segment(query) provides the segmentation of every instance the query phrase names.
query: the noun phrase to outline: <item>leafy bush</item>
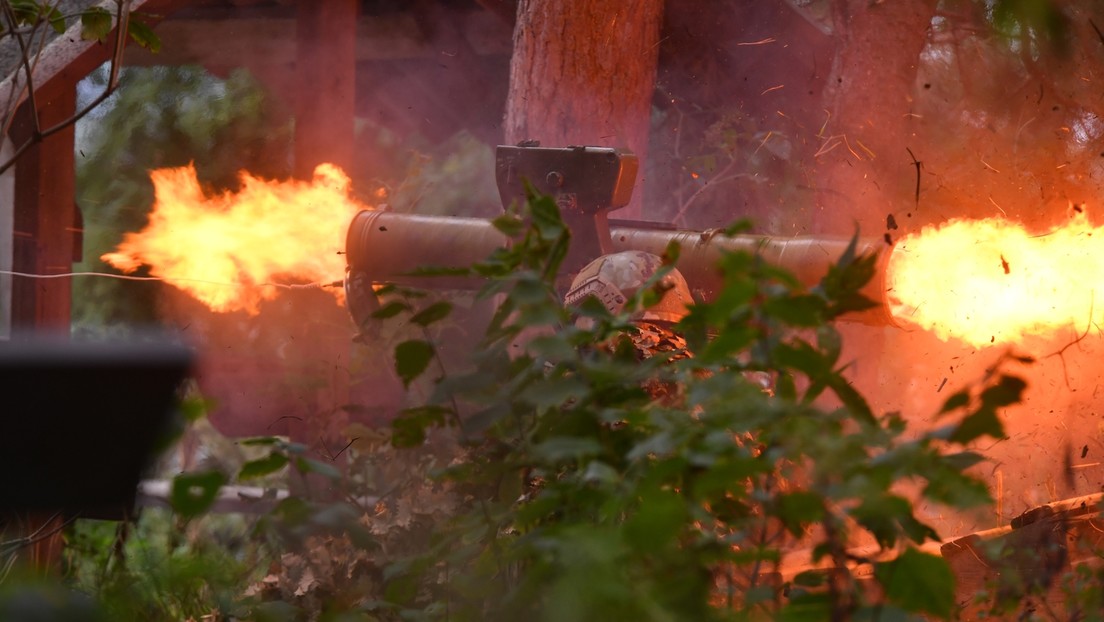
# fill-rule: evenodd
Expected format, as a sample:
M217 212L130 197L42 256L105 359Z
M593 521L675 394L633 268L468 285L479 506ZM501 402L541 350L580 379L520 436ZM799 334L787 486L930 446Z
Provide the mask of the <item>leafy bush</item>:
M954 580L944 560L918 547L938 535L917 518L901 484L915 484L920 498L960 509L989 503L986 485L963 472L982 458L962 447L979 437L1003 435L996 410L1019 400L1024 381L996 372L975 390L951 395L939 414L942 426L910 437L899 414L876 415L843 375L840 338L830 321L873 304L858 292L874 272L874 257L847 252L817 287L806 290L790 275L746 253L724 256L725 289L713 302L698 304L657 347L653 329L644 329L590 301L571 311L563 307L555 278L570 237L552 199L535 197L524 210L496 219L496 226L516 241L471 269L489 280L481 295L502 300L467 371L435 376L434 339L407 339L396 347L396 372L407 382L432 381L425 404L406 409L394 423L390 442L436 458L394 480L396 486L359 488L376 505L341 504L353 529L342 547L371 551L362 568L373 578L358 588L355 610L378 619L704 620L755 617L848 619L880 610L950 616L954 608ZM411 295L379 312L428 327L442 321L448 306ZM288 511L304 502L291 499L271 523L278 530L304 527L320 509ZM426 491L449 501L416 518L413 500ZM878 555L859 556L850 545L863 538L877 544ZM351 477L373 460L371 451L349 460ZM644 288L628 309L662 295L657 286ZM790 573L793 551L807 552L804 572ZM268 596L275 597L282 578L273 576ZM406 513L402 522L379 522Z
M965 472L982 458L963 447L982 436L1003 436L997 410L1020 399L1024 381L996 370L977 387L949 396L933 430L909 433L900 414L875 414L846 378L834 318L872 304L859 293L874 271L875 258L847 251L816 288L805 288L792 276L749 254L731 253L720 262L726 285L715 301L698 304L674 328L636 323L589 300L576 309L565 309L556 276L570 237L551 198L533 197L527 205L494 221L515 242L470 269L488 280L480 296L500 302L466 369L444 373L435 330L448 322L449 302L388 286L379 321L420 327L395 346L397 374L427 399L401 413L390 430L351 426L347 445L323 457L278 436L245 441L257 457L242 464L236 479L249 485L286 477L292 492L253 526L254 541L220 549L190 538L170 539L157 558L173 580L158 582L160 574L119 567L95 589L128 605L122 611L154 619L201 615L262 620L599 620L852 619L874 615L951 617L955 611L954 579L944 560L921 547L939 536L913 512L919 499L963 509L991 502L985 485ZM226 475L214 470L179 475L172 496L176 514L162 525L199 529ZM631 310L654 301L679 249L671 247L663 271L625 307ZM190 572L214 562L220 573Z

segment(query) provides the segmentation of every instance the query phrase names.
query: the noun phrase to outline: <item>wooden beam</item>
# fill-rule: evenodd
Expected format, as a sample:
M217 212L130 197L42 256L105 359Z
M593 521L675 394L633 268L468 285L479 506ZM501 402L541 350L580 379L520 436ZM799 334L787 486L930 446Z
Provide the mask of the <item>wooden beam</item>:
M93 69L111 58L115 29L108 34L103 43L81 39L82 24L78 21L64 32L46 43L39 49L34 50L37 54L32 71L32 82L36 88L59 79L74 82L83 78ZM16 65L9 74L0 77L0 118L6 118L20 107L27 98L26 78L21 65ZM142 11L148 22L155 22L161 17L188 4L194 0L131 0L131 11ZM100 3L114 15L114 1Z
M157 26L157 32L163 43L162 50L156 54L144 49L127 50L126 65L141 66L198 64L220 74L237 67L253 67L261 65L291 68L296 60L296 19L288 17L261 17L221 20L205 18L169 18ZM356 22L355 58L358 62L436 58L453 51L440 49L434 42L426 39L416 17L409 12L383 15L361 16ZM512 31L491 12L476 11L458 14L460 21L457 25L463 32L467 42L477 54L486 56L509 55L512 47Z

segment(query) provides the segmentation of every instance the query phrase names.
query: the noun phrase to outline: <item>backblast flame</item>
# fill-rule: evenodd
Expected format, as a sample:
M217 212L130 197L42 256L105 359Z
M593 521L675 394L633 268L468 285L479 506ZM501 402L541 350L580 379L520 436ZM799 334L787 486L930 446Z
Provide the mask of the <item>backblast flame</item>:
M366 207L350 196L350 178L337 166L323 163L315 169L312 181L286 180L263 180L244 172L240 173L241 186L239 191L208 195L200 185L193 166L151 171L156 200L147 226L140 232L127 234L115 252L104 254L101 259L125 272L132 272L145 263L152 274L185 291L218 312L245 311L251 315L258 314L260 301L273 299L277 293L276 282L313 283L340 278L344 271L343 252L345 231L354 214Z
M957 338L976 346L1013 344L1029 338L1051 339L1057 336L1083 332L1104 308L1104 231L1091 225L1083 212L1078 212L1065 226L1048 232L1030 232L1022 225L1001 219L955 220L906 236L895 245L887 267L887 296L893 316L903 324L911 323L935 332L941 339Z

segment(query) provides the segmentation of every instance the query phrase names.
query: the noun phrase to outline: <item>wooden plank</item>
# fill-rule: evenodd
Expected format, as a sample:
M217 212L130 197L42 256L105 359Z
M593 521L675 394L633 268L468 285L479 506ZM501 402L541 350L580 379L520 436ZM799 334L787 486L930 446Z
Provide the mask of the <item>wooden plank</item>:
M169 18L157 26L157 33L163 43L162 50L156 54L144 49L127 50L126 64L134 66L175 65L199 64L218 74L237 67L293 66L296 60L296 18L282 15L218 19L201 17ZM355 58L357 62L439 58L454 51L442 48L429 38L411 12L365 15L356 19ZM477 54L490 56L509 55L512 47L512 31L494 15L484 11L451 14L462 31L467 42Z
M1003 611L1004 616L1029 616L1036 610L1052 612L1059 616L1066 615L1066 596L1062 586L1064 577L1080 564L1098 564L1100 547L1104 542L1104 529L1095 523L1099 520L1098 508L1102 495L1095 494L1060 501L1033 508L1013 520L1011 525L972 534L948 542L941 547L941 553L955 574L957 600L962 609L962 619L975 619L985 616L994 605L1001 603L1012 607L1013 611Z

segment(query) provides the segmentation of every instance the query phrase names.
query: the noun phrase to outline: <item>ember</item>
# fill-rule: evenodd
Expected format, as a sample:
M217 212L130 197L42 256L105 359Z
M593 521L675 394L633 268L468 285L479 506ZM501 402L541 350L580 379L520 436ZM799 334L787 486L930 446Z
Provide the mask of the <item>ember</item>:
M217 312L243 311L256 316L261 301L274 298L277 290L274 280L311 283L338 278L343 274L345 261L337 252L343 249L345 231L354 214L367 208L351 197L349 176L333 164L318 165L310 182L264 180L240 172L241 187L239 191L212 195L202 189L193 166L151 171L151 179L155 188L155 202L148 226L140 232L128 234L115 252L103 255L101 259L128 273L149 264L152 274L191 294Z
M887 275L888 298L892 313L902 324L914 324L933 332L946 341L956 337L975 346L1017 343L1028 337L1049 338L1083 332L1095 315L1095 291L1104 271L1104 235L1095 235L1100 229L1091 225L1083 212L1078 211L1064 227L1048 232L1031 232L1021 225L1001 219L955 220L900 239L889 260Z

